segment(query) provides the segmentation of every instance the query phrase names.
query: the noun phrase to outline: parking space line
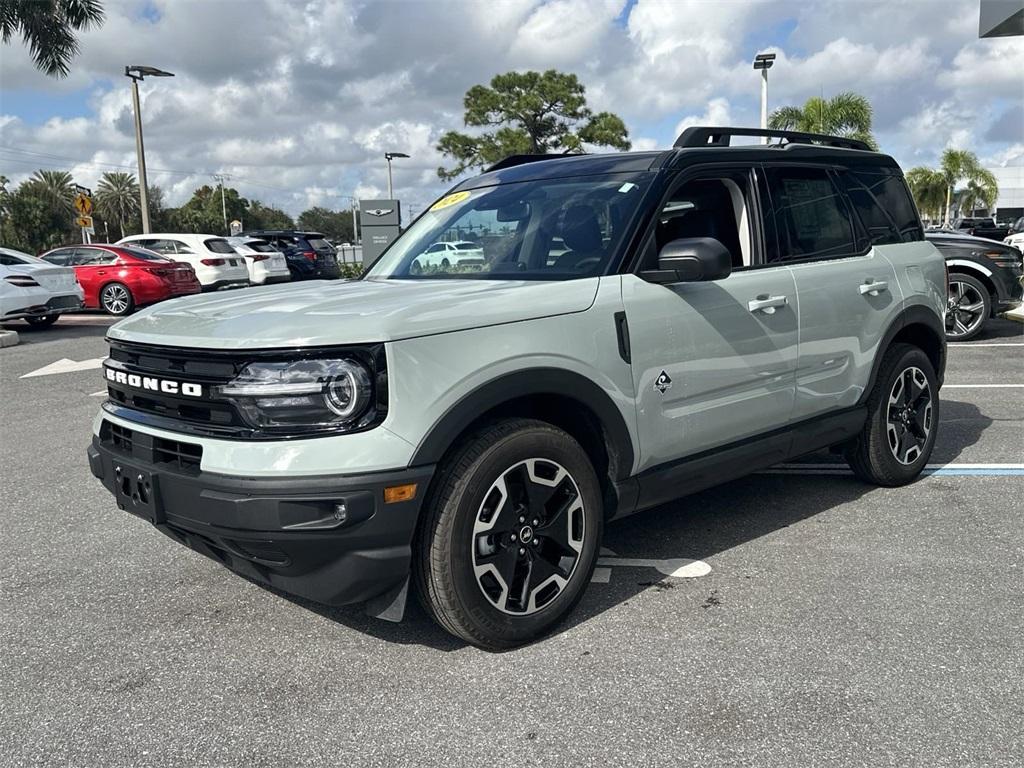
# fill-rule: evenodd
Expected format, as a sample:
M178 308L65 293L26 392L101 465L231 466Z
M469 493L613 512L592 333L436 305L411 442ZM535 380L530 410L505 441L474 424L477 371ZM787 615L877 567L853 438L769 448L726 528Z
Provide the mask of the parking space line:
M928 464L922 472L923 475L983 476L1024 476L1024 463L954 463ZM852 475L852 471L843 463L784 463L758 473L760 474L815 475Z
M953 388L961 389L980 388L1024 388L1024 384L943 384L942 389Z
M974 348L977 347L1024 347L1024 343L981 343L961 342L959 343L953 342L946 345L952 347Z

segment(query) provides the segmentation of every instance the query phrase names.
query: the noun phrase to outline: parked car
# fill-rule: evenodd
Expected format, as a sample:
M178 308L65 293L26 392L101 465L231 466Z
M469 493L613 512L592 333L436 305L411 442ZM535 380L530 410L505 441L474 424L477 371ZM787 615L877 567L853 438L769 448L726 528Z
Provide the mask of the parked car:
M249 284L249 273L244 258L238 255L224 237L200 234L142 234L123 238L118 244L133 245L155 252L170 259L191 265L204 291L244 287Z
M0 323L23 318L31 327L40 328L52 325L57 321L62 313L81 308L83 304L83 291L76 279L73 269L52 265L38 258L14 249L0 247Z
M1009 227L999 225L992 217L964 217L954 221L952 225L953 230L967 235L1000 241L1007 236Z
M1015 220L1008 229L1008 236L1003 240L1004 244L1010 245L1015 247L1019 250L1024 251L1024 215Z
M250 282L255 285L263 285L291 281L291 274L286 261L285 256L264 240L245 236L228 237L227 240L234 250L245 259L249 274Z
M433 243L413 261L412 269L419 272L428 267L439 267L443 269L447 269L452 266L482 266L484 262L484 252L482 247L479 243L468 241L447 242Z
M85 307L98 308L112 315L125 315L131 313L135 308L179 296L200 293L201 287L190 264L174 261L157 253L142 248L123 245L92 244L61 247L45 253L40 257L48 263L71 267L84 291Z
M926 234L928 241L935 245L944 256L949 274L948 308L946 314L946 338L951 341L967 341L980 334L990 319L1020 304L1023 290L1021 283L1024 267L1021 250L1011 245L973 236L941 232Z
M1008 229L1008 236L1011 237L1018 234L1024 234L1024 216L1021 216L1012 222Z
M241 234L248 237L258 238L267 242L277 250L285 255L293 280L318 279L337 279L340 275L337 259L336 250L321 233L309 231L291 230L252 230Z
M575 156L514 156L461 183L408 228L360 278L331 286L289 286L245 293L232 303L202 295L145 311L110 328L104 375L108 391L88 452L90 467L121 508L155 525L160 532L262 583L325 604L363 603L371 614L399 620L411 589L445 630L488 650L512 647L549 632L583 596L597 562L605 523L809 452L833 447L867 483L897 487L918 478L935 446L946 355L943 320L947 289L944 258L924 237L916 209L897 162L857 140L787 132L695 127L685 130L671 150ZM486 221L487 264L478 271L413 274L412 264L429 246ZM734 136L771 135L776 144L730 147Z

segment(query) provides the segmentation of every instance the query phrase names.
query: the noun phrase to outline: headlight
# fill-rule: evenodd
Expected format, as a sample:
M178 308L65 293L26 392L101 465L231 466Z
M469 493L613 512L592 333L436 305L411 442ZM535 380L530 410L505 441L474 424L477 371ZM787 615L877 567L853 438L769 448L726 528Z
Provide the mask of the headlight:
M254 362L249 364L229 383L218 388L218 394L233 402L244 419L253 427L263 430L294 433L298 430L321 431L360 427L373 415L373 384L370 372L361 362L349 359L311 359L288 362Z

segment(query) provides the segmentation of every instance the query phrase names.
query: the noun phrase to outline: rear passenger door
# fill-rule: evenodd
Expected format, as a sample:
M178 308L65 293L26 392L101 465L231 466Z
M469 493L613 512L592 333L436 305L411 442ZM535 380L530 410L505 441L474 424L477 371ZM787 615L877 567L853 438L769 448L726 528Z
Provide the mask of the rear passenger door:
M793 421L797 422L817 415L856 405L867 385L880 342L899 309L902 299L893 266L875 247L854 211L837 172L823 166L772 165L763 167L771 202L776 243L768 247L768 262L788 265L796 283L800 336Z

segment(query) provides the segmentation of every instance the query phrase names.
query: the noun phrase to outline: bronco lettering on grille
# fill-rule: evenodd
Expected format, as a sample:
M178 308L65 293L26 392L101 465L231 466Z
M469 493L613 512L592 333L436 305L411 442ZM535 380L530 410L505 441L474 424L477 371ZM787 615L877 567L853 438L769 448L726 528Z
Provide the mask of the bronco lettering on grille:
M135 374L129 374L123 371L117 371L111 368L105 368L106 379L112 382L135 388L174 395L182 395L192 397L202 397L202 385L194 383L182 382Z

